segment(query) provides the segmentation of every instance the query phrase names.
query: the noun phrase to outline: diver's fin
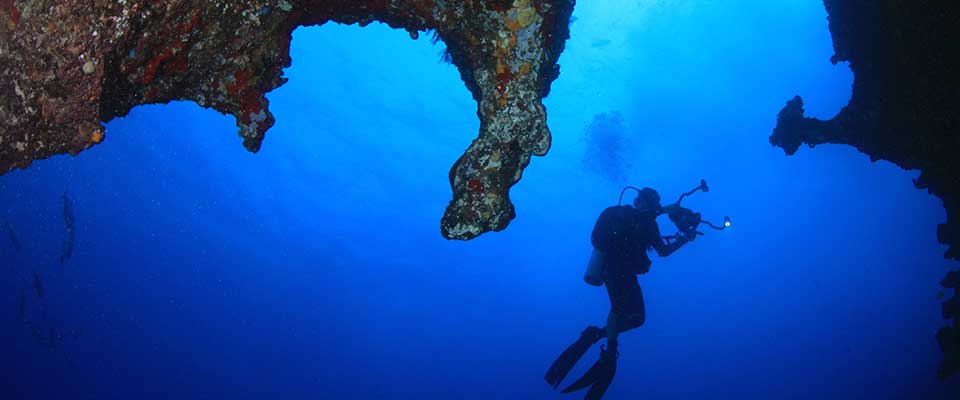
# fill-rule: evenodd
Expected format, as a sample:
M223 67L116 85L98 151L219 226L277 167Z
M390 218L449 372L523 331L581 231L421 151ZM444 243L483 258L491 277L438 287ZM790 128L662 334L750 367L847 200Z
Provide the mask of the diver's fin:
M595 342L602 338L603 332L600 327L590 326L585 329L581 334L580 338L561 353L548 370L545 376L545 379L555 390L561 382Z
M616 346L613 346L609 349L602 348L600 358L582 377L566 388L562 390L562 393L568 393L584 389L590 387L585 399L600 399L607 389L612 381L616 371L617 353Z
M590 388L584 398L586 400L600 400L605 393L612 382L616 371L616 361L614 358L606 368L607 372L596 381Z

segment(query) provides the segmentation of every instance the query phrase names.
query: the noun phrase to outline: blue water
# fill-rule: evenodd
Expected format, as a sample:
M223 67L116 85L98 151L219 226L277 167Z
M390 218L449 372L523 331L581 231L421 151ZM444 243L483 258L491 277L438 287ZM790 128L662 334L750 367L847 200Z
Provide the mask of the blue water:
M276 398L363 399L562 399L542 381L549 363L589 324L602 325L609 306L605 290L585 285L581 278L590 249L589 234L598 213L628 184L658 188L666 203L706 178L712 189L684 202L714 221L730 214L734 229L709 233L667 258L655 258L651 272L639 278L646 297L647 325L622 335L617 376L605 399L808 399L812 398L945 399L958 392L958 377L942 384L935 377L940 357L933 335L940 325L937 282L954 263L944 261L934 230L946 218L939 200L911 186L918 173L869 159L848 146L823 146L787 157L767 142L777 112L792 95L803 94L809 115L828 119L848 102L853 77L846 65L831 66L832 47L823 6L815 1L638 2L578 2L558 81L545 102L554 139L549 156L534 159L511 193L518 214L507 230L462 243L443 240L438 221L451 196L446 173L479 130L475 105L454 67L438 61L443 47L376 23L365 28L332 24L295 30L288 84L268 94L277 122L257 155L243 150L232 119L189 103L140 107L107 125L107 141L77 157L59 156L0 177L0 214L14 226L24 249L17 254L1 235L0 326L0 398L143 399L253 399ZM620 115L618 153L622 175L601 174L584 155L595 150L588 126L601 113ZM17 316L20 287L28 288L27 318L42 328L83 332L52 349L36 342ZM64 234L60 194L73 198L77 239L72 259L63 266L57 261ZM45 284L46 320L31 289L34 270ZM568 379L583 372L600 351L593 348ZM661 230L675 231L664 217Z

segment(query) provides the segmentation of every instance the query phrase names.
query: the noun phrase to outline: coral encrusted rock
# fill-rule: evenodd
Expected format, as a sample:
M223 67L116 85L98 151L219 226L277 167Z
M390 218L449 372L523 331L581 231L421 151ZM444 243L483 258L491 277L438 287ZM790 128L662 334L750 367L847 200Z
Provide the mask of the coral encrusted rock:
M559 72L557 60L570 33L568 28L574 0L174 0L0 0L0 173L29 166L32 161L64 153L76 154L106 139L103 123L126 114L136 105L185 100L234 116L245 148L256 153L274 121L264 94L286 82L281 70L290 65L289 48L294 28L333 22L364 26L377 20L412 34L433 29L445 43L453 62L478 105L480 134L449 171L453 197L441 221L441 234L450 239L470 239L485 232L504 229L515 214L508 193L534 155L545 155L551 145L543 100Z

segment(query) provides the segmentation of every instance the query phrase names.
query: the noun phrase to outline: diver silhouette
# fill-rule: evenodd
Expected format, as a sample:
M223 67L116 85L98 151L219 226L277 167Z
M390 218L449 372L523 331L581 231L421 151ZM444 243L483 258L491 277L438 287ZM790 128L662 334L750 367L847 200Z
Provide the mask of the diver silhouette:
M591 235L593 251L584 280L595 286L605 285L611 305L605 328L589 326L582 332L580 338L563 352L550 367L544 379L555 389L594 343L606 336L607 342L605 347L601 345L600 359L580 378L561 392L568 393L590 387L584 399L598 399L602 397L614 378L618 356L618 334L639 327L645 323L645 306L637 275L647 273L652 264L647 251L654 250L661 258L669 255L697 237L696 227L700 222L699 213L688 212L686 217L696 217L691 229L683 229L676 235L662 237L656 219L661 213L686 209L679 206L679 201L665 210L660 203L660 196L653 188L634 189L639 193L631 205L619 205L608 207L599 215ZM706 192L706 184L702 181L701 186L690 193L702 189Z

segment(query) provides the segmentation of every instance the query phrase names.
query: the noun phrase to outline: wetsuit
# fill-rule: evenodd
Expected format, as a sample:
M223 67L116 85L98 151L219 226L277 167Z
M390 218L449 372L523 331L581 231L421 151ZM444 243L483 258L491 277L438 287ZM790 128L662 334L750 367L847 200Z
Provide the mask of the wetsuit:
M628 205L609 207L600 214L591 235L591 241L594 248L604 254L605 284L611 304L611 312L623 316L635 326L642 325L645 318L645 310L642 291L638 283L637 275L647 273L652 262L646 252L663 242L656 220L657 213L638 209Z

